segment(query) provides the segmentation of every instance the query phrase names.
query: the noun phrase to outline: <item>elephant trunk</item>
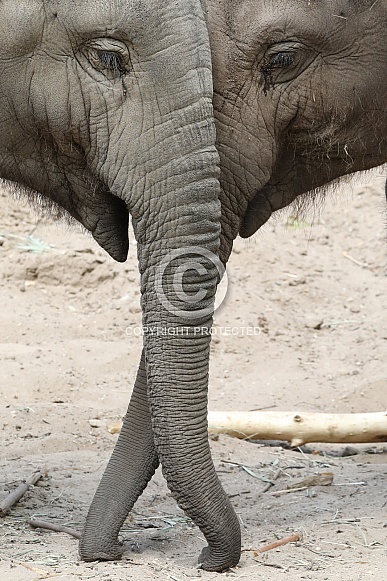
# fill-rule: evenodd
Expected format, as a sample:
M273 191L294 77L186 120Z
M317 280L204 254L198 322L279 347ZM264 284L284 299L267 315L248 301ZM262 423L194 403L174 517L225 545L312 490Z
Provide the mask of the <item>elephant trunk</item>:
M145 194L148 210L133 218L141 279L144 343L143 357L122 432L89 511L80 547L81 557L86 560L117 558L121 552L118 542L118 532L128 512L152 475L159 461L171 492L181 507L201 529L209 544L202 557L202 567L208 570L221 571L237 564L240 557L240 529L238 519L216 475L209 450L207 427L207 401L209 354L214 299L217 283L224 269L218 258L220 235L220 212L218 166L211 102L207 97L196 105L201 108L201 123L206 129L201 138L200 147L189 123L179 134L180 148L187 152L168 163L168 173L162 179L162 195L159 183L151 184Z
M207 401L209 354L214 297L222 268L218 258L220 230L220 208L215 147L207 146L180 163L173 176L173 197L167 196L174 203L160 212L167 222L163 231L164 235L149 242L141 242L141 221L135 224L138 242L139 261L142 278L142 304L148 395L155 446L170 490L180 506L201 529L210 545L203 556L202 566L208 570L221 571L236 564L240 556L240 530L237 518L215 472L208 443L207 422Z

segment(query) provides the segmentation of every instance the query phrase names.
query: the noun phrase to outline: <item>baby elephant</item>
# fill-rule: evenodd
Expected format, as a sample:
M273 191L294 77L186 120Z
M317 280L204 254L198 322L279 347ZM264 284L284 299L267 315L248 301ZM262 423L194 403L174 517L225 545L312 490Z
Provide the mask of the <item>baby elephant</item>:
M239 520L215 473L207 438L207 396L210 341L214 296L236 236L250 237L277 210L340 176L377 165L387 161L387 2L371 0L163 0L1 0L0 9L0 177L18 184L30 197L77 219L115 260L125 261L128 249L128 219L131 214L138 248L144 330L143 351L129 407L115 449L89 510L79 549L83 560L118 559L122 551L118 538L120 527L160 463L172 495L202 531L208 543L201 556L203 569L220 572L239 563L241 540Z
M221 159L222 241L222 259L227 260L234 236L249 237L265 223L273 213L296 200L298 204L313 197L317 189L344 175L381 165L387 161L387 3L370 0L322 0L317 2L308 0L243 0L236 2L208 0L208 14L214 78L214 105L217 134L217 148Z
M220 157L221 204L222 208L220 258L226 264L235 236L250 237L278 210L292 203L301 206L323 192L326 185L344 175L374 167L387 162L387 2L371 0L241 0L237 2L208 0L207 5L213 68L214 95L213 100L217 134L217 147ZM231 528L228 536L233 539L233 548L240 542ZM223 563L229 563L233 558L225 549Z

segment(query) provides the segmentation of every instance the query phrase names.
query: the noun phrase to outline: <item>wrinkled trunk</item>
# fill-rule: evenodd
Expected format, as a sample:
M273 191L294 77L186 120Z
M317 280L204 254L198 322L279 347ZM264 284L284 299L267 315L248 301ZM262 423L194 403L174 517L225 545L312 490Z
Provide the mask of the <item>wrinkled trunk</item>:
M87 561L102 559L110 560L120 558L123 550L118 541L118 534L123 523L131 509L153 475L159 463L153 439L147 395L147 385L144 361L144 354L142 354L138 372L130 402L117 443L96 493L88 513L86 524L80 544L80 556Z
M207 430L207 399L209 352L214 296L222 268L217 257L220 231L219 185L217 179L217 153L212 145L188 157L189 168L182 162L170 179L173 183L173 206L165 209L168 234L148 242L141 220L135 223L141 276L144 337L144 352L131 401L117 445L90 509L81 545L81 557L87 560L116 558L122 553L117 539L119 530L127 514L153 474L160 460L169 488L181 507L201 529L210 546L203 554L203 568L220 571L237 564L240 554L240 530L237 518L215 472L210 453Z
M148 245L139 244L139 260L142 267L143 323L146 334L144 340L148 386L148 395L155 446L170 490L180 506L201 529L210 545L203 555L203 567L209 570L221 571L237 563L240 555L240 530L237 518L215 472L209 449L207 427L207 395L210 337L214 297L221 268L217 258L220 230L220 205L217 199L218 187L213 177L202 178L211 166L203 160L198 165L202 179L180 188L178 199L182 206L170 210L179 215L179 226L169 227L170 237ZM160 255L158 265L147 266L148 256ZM182 181L186 178L184 173L179 177Z
M220 571L237 564L240 554L240 530L238 520L216 476L209 449L207 430L207 397L210 333L215 291L222 269L217 258L220 238L220 211L219 160L215 145L215 128L213 119L211 61L207 31L200 1L191 0L185 5L174 3L175 11L185 11L185 26L181 16L171 20L174 43L163 51L153 51L146 62L145 86L128 86L131 100L128 106L128 123L123 127L112 122L114 141L115 135L130 134L130 152L121 146L113 159L118 171L110 172L109 153L99 175L114 195L124 198L131 213L138 246L139 267L141 274L144 339L144 353L123 430L90 509L80 547L83 559L116 558L120 552L117 536L123 521L160 461L169 487L178 503L201 529L208 540L209 548L203 554L203 568ZM159 33L168 38L164 25ZM157 65L150 58L162 59Z

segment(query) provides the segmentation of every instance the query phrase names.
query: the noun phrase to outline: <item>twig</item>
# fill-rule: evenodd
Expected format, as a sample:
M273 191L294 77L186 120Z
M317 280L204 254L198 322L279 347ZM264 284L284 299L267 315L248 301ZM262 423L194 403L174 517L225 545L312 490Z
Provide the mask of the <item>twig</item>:
M25 563L19 562L18 564L23 567L40 575L40 578L46 578L52 576L52 574L51 573L47 571Z
M359 486L357 485L366 486L367 484L367 482L363 481L359 481L360 482L337 483L332 484L332 486Z
M270 485L274 485L274 483L266 477L258 475L250 468L240 463L232 461L224 460L222 460L222 463L229 464L240 467L242 469L251 476L262 481L266 483L270 483Z
M290 543L302 540L302 534L300 533L293 533L293 534L287 537L278 540L268 544L256 550L257 553L260 553L268 551L287 544Z
M275 485L273 484L275 483L265 477L264 476L260 476L256 474L248 467L244 465L240 465L241 468L247 473L251 476L262 481L267 483L271 485Z
M355 264L361 267L366 268L370 268L370 265L366 263L364 263L351 256L351 255L345 252L342 252L343 256L351 261Z
M257 549L250 548L242 549L242 552L248 552L253 551L256 557L260 553L265 552L286 544L302 540L302 533L294 533L287 537L278 540L263 546Z
M361 519L359 518L353 517L355 518L343 519L335 519L335 518L329 521L321 521L321 524L333 524L331 523L338 524L351 524L359 522L361 522Z
M41 528L49 530L56 532L62 532L72 536L78 539L82 538L81 537L81 533L74 529L65 526L59 525L45 521L34 519L28 520L28 524L34 528Z
M279 467L272 477L272 481L269 481L265 486L262 491L262 493L264 493L268 491L274 484L274 481L278 479L280 475L282 470Z
M303 487L292 488L276 491L269 493L273 496L281 496L285 494L292 493L300 491L306 490L310 487L308 486L301 486Z
M46 476L46 472L40 470L36 470L32 475L27 478L25 482L21 484L2 501L0 505L0 516L3 516L9 511L11 507L21 499L31 486L35 485L42 477Z
M256 559L252 559L256 562L264 566L280 569L284 569L284 567L278 564L267 563L267 562L260 560Z

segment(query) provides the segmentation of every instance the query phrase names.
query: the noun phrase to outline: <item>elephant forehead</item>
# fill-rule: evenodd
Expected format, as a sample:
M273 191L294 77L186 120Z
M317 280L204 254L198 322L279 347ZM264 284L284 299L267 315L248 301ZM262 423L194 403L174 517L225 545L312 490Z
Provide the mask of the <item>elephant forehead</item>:
M189 35L192 34L186 21L189 15L195 16L202 13L200 0L189 0L185 2L178 2L171 0L163 2L154 2L154 0L95 0L91 2L87 0L43 0L47 14L55 16L63 25L70 34L86 38L112 36L131 43L141 43L151 45L163 38L169 45L173 44L170 34L177 38L183 31Z
M156 12L160 13L160 10L151 10L150 1L128 0L95 0L91 2L87 0L44 0L46 10L50 15L54 15L68 30L72 35L99 36L118 35L123 39L127 36L131 35L145 23L150 21L152 14Z
M15 2L15 0L3 0L0 3L0 59L17 58L32 52L42 35L44 24L44 8L41 0L20 0Z
M258 47L276 42L285 38L296 39L300 38L322 47L337 46L338 39L342 39L345 34L354 36L350 26L367 23L370 27L374 27L376 22L386 15L386 5L383 1L377 3L373 0L319 0L318 2L309 0L241 0L233 0L219 4L214 0L208 0L211 11L223 12L222 18L228 31L244 52L249 49L256 51Z
M208 83L211 66L211 58L208 40L208 34L203 11L202 0L187 0L180 2L173 0L158 2L151 0L68 0L43 0L46 23L41 46L43 53L65 58L69 54L78 50L85 43L93 39L109 38L122 41L131 49L132 66L139 72L148 71L155 84L159 85L162 80L174 80L180 76L183 84L189 84L190 80L185 78L188 68L194 76L205 77L204 82Z

